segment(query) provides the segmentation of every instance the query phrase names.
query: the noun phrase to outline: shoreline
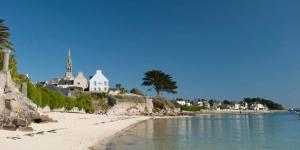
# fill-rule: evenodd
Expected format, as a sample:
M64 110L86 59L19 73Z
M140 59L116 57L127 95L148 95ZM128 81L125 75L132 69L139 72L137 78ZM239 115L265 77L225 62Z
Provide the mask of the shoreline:
M50 150L57 149L71 150L94 149L101 149L114 137L135 126L144 121L151 119L177 118L184 117L192 117L194 115L175 116L149 116L107 115L83 114L77 113L55 112L51 112L46 115L48 115L59 122L44 123L38 124L34 123L30 126L33 127L34 131L30 132L0 130L0 146L6 150L19 150L17 149L27 150L35 148L36 149ZM240 114L239 111L205 111L193 113L195 115L203 115L234 114ZM257 113L270 113L270 111L243 111L242 114ZM276 112L288 112L286 111L271 111L271 113Z
M151 118L141 121L135 123L121 130L110 136L103 139L99 142L90 147L91 150L98 150L105 149L107 144L109 144L110 140L112 140L114 137L122 135L123 133L140 124L148 120L153 119L153 120L158 119L169 119L178 118L191 117L199 115L230 115L230 114L234 115L234 114L238 115L241 113L238 111L230 111L224 110L226 111L207 110L209 111L199 112L194 112L193 115L189 115L173 116L152 116ZM242 114L255 114L274 113L280 113L289 112L285 110L281 110L263 111L256 111L249 110L245 111L242 111Z
M205 115L222 114L254 114L258 113L256 114L265 113L274 113L289 112L286 110L263 110L259 111L249 110L241 110L243 111L237 110L201 110L203 111L193 112L184 112L184 114L195 116L196 115Z
M134 127L148 120L162 119L179 118L187 117L191 117L193 116L189 116L183 115L185 116L149 116L149 118L144 120L142 120L131 125L127 127L122 129L110 136L102 139L102 140L97 143L96 142L93 146L89 147L92 150L97 150L101 149L100 150L106 147L106 146L112 138L113 138L120 135L128 130L129 130Z
M9 150L25 150L36 149L51 150L55 149L72 150L77 150L90 149L96 144L124 129L125 129L135 124L145 120L153 118L149 116L129 116L99 115L89 114L67 113L51 112L47 114L52 118L58 121L57 123L52 123L32 124L31 126L35 130L31 132L12 131L4 130L0 130L0 145L2 149Z
M134 127L150 119L152 119L154 118L149 118L149 119L140 121L133 124L129 126L118 131L112 135L108 137L103 138L103 139L89 147L90 150L100 150L106 147L106 146L112 138L113 138L121 134Z

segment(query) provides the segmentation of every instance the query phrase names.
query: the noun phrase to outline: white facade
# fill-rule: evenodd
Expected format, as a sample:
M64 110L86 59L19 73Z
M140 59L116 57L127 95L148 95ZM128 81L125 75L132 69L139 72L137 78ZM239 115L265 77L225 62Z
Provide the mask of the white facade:
M253 109L257 111L260 110L268 110L268 107L263 105L264 104L254 104L254 105Z
M241 104L241 109L243 110L247 110L248 108L248 103L246 102L244 102L242 106Z
M204 105L203 101L197 101L198 106L200 107L204 106Z
M93 76L92 77L89 81L89 91L92 92L108 92L109 88L109 80L103 75L101 70L97 70L95 75Z
M192 106L193 105L189 102L186 102L187 107L188 106Z
M237 103L235 104L234 105L234 110L240 110L241 105Z
M184 100L177 100L176 102L181 105L185 105L186 104Z

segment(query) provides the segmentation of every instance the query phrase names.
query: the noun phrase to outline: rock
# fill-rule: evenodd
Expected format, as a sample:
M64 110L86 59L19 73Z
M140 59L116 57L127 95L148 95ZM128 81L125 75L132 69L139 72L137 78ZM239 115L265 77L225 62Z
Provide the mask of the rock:
M41 115L41 117L40 117L42 122L44 123L51 122L56 122L58 121L54 120L47 115Z
M9 130L16 130L19 128L22 130L29 130L28 126L33 122L40 121L42 122L44 120L48 122L51 120L49 117L41 117L37 110L37 107L33 102L20 92L14 82L12 81L10 73L8 72L1 71L0 74L0 128L1 128Z
M17 129L18 128L14 125L4 125L2 128L5 130L16 131Z
M31 127L19 127L18 130L24 132L32 132L33 130L33 128Z

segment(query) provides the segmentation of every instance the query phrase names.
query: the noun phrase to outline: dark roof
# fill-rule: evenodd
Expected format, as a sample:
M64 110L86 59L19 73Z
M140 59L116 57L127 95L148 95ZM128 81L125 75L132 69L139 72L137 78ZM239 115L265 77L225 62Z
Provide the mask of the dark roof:
M63 79L59 81L58 85L73 85L74 83L74 81L72 80L65 80Z
M65 88L60 88L54 85L48 84L49 85L45 86L45 88L58 92L66 96L68 96L68 95L70 91L69 89Z

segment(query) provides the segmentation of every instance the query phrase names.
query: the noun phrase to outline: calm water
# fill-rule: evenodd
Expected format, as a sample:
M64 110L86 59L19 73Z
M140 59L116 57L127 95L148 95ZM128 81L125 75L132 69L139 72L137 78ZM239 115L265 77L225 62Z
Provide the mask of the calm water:
M106 149L119 150L191 150L300 150L300 118L296 115L292 113L271 113L269 114L253 114L231 115L204 115L195 117L179 118L163 119L149 120L139 124L115 137L106 145Z

